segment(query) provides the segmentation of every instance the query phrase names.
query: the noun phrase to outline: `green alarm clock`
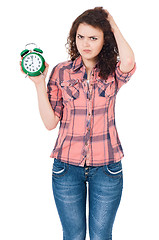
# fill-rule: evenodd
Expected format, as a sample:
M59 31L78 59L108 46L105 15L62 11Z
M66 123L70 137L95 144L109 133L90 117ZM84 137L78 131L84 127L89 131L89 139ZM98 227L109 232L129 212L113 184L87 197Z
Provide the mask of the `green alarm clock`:
M26 48L27 45L37 45L34 43L30 43L25 45L25 50L23 50L20 54L22 58L22 62L21 63L22 69L24 72L25 73L30 76L37 76L43 73L45 69L45 60L41 54L44 52L39 48L37 48L37 47L30 50Z

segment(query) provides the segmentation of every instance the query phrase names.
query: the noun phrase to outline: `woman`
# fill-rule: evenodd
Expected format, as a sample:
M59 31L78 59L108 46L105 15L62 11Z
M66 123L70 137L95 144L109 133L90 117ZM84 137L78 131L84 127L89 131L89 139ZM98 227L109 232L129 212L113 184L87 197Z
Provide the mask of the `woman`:
M89 234L91 240L108 240L112 239L112 229L117 210L121 199L123 184L123 177L121 160L124 155L115 124L115 114L114 112L116 95L122 85L126 83L135 71L136 67L133 51L122 35L113 18L108 12L101 7L98 7L84 12L73 22L67 42L69 54L71 59L65 62L57 64L52 70L46 89L45 80L49 66L46 62L46 68L43 75L36 77L29 77L35 84L37 92L40 113L46 128L50 130L55 128L60 120L60 126L58 136L53 150L51 156L54 160L52 172L52 180L53 192L56 205L62 225L63 231L63 239L68 240L84 240L86 236L86 212L87 182L89 187Z

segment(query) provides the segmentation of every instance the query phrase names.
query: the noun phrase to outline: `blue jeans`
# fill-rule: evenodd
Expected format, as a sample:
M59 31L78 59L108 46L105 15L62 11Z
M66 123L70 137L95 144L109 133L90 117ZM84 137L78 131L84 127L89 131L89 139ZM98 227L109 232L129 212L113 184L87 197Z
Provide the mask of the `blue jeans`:
M122 164L120 160L120 162L102 166L95 167L89 166L81 167L62 162L58 159L54 158L54 161L52 171L52 185L55 202L62 226L63 232L63 240L85 240L86 236L86 209L87 187L87 181L88 183L88 188L89 218L89 235L91 240L112 240L112 229L116 214L121 198L123 186L123 179Z

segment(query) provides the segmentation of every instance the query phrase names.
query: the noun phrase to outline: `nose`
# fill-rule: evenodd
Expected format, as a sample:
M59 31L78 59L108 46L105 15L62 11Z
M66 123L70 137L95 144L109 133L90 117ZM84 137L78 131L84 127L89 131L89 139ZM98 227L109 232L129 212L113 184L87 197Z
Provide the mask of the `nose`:
M89 47L90 46L89 41L90 40L85 38L84 41L83 45L85 46L83 47Z

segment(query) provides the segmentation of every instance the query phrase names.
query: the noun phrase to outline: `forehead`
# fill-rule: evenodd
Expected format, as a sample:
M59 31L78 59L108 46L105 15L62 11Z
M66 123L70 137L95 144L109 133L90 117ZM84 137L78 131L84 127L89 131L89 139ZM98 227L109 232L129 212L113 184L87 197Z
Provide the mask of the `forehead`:
M79 34L88 36L92 35L91 36L97 35L95 36L103 35L103 31L99 28L94 27L91 25L84 23L80 23L77 30L77 34Z

